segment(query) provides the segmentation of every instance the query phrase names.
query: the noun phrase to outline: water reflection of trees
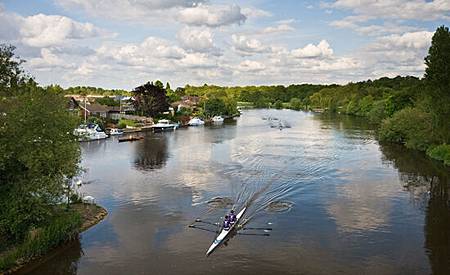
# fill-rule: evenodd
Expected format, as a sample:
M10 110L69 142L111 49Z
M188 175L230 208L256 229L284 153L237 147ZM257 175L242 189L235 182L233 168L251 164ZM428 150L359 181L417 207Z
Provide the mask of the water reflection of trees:
M47 262L45 257L34 264L29 265L23 269L19 270L18 274L77 274L78 268L78 263L83 253L79 239L76 239L57 248L48 255L49 260ZM58 258L57 264L51 259L56 253Z
M433 274L450 274L450 200L449 196L450 190L450 169L439 163L428 158L421 152L406 149L403 145L381 145L381 150L386 160L391 163L398 169L400 176L405 188L413 194L415 198L421 198L426 208L425 229L425 245Z
M135 161L134 161L136 168L143 170L149 170L162 168L166 163L168 157L167 138L164 133L163 133L152 136L147 136L142 142L136 143L135 152Z

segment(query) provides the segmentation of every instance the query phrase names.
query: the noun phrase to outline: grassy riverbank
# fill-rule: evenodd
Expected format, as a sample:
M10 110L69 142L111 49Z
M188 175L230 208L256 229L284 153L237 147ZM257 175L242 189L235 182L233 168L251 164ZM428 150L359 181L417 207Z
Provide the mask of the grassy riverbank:
M67 241L72 240L78 237L80 232L86 230L99 222L107 215L107 211L103 208L96 205L79 203L71 205L70 209L66 211L62 209L48 221L47 225L39 228L32 229L22 243L8 246L4 248L0 253L0 273L7 274L18 270L28 263L44 255L57 246Z

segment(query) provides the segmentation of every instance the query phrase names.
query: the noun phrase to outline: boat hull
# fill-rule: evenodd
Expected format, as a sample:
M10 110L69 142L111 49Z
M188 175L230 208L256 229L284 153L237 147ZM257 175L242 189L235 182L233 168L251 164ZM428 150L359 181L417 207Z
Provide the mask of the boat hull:
M228 235L233 231L239 222L244 213L246 209L246 207L244 207L238 214L236 217L236 222L231 226L229 230L227 230L227 231L223 229L213 242L209 248L206 253L206 256L209 256L223 241L227 239Z

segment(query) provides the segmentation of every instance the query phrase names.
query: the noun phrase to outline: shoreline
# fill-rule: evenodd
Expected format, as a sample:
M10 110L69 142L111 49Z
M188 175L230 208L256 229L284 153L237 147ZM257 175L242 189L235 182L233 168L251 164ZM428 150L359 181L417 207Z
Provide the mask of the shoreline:
M108 213L106 209L99 205L96 204L78 203L71 205L71 208L76 211L80 214L82 219L82 223L77 234L77 238L81 234L102 221L106 217ZM68 239L51 248L47 251L41 255L33 257L27 260L19 259L16 261L16 265L7 270L0 273L0 275L13 274L23 269L27 269L27 267L33 267L33 264L38 264L39 262L59 249L65 244L71 241L71 239Z

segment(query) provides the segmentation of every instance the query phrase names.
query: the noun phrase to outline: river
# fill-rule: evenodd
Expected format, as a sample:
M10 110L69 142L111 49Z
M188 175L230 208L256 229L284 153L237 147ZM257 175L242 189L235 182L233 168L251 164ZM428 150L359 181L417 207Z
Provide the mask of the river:
M79 189L83 194L92 196L110 212L105 220L82 234L80 239L66 244L44 259L21 272L32 274L231 274L364 274L450 274L450 212L449 203L450 169L425 157L422 153L408 150L398 145L380 145L371 126L361 119L344 116L331 116L286 110L248 110L238 119L219 126L193 127L165 133L146 133L143 141L119 143L116 138L82 144L82 165L87 169L82 180L86 183ZM250 202L247 227L271 227L270 236L236 235L225 246L219 247L210 257L205 257L205 252L214 239L215 233L187 227L197 218L216 222L227 210L222 201L235 203L237 208ZM292 127L280 130L268 127L267 115L289 122ZM244 230L240 233L261 234L262 230Z

